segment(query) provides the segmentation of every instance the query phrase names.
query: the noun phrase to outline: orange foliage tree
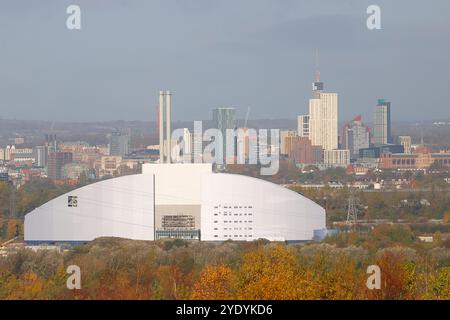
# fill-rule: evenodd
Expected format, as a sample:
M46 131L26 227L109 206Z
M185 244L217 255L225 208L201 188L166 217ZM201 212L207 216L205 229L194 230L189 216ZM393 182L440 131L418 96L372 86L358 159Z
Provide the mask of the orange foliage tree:
M202 272L199 280L195 284L193 288L191 298L199 300L220 300L233 299L233 274L232 269L225 265L221 264L216 266L207 266Z
M38 277L36 273L30 271L23 274L19 277L11 276L5 285L6 286L5 290L9 293L6 297L6 299L10 299L17 300L17 299L24 300L41 299L45 299L44 290L44 281Z
M402 253L389 251L384 251L378 258L376 264L380 267L381 273L381 290L366 290L366 297L370 299L384 299L388 300L409 299L415 299L416 275L414 263L407 261Z
M297 299L302 297L302 287L306 286L305 279L299 274L298 263L294 254L281 245L278 245L274 247L260 248L246 254L242 266L238 269L237 288L237 299L265 300L271 300L284 299L288 300Z

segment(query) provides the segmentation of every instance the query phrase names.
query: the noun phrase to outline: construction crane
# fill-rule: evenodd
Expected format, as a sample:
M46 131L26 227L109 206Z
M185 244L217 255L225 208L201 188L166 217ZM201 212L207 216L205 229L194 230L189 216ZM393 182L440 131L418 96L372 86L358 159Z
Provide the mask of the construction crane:
M244 124L244 128L247 128L247 124L251 108L252 107L248 106L246 115Z

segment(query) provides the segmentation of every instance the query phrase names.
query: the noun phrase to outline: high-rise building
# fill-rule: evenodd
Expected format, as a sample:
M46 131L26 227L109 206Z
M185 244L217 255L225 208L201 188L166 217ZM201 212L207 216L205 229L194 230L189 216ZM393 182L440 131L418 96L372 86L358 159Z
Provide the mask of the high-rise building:
M323 92L324 88L324 83L320 81L320 72L318 66L318 53L316 53L316 74L315 79L312 85L312 96L309 102L309 115L302 115L298 117L298 133L299 137L306 137L310 140L312 149L309 149L310 153L303 158L309 161L311 158L310 154L312 154L313 163L324 163L324 151L334 151L327 154L327 165L333 165L335 160L338 166L347 161L344 159L348 153L348 150L338 150L339 145L338 128L338 97L337 93L329 93ZM307 146L306 141L301 142L305 150Z
M193 140L192 135L188 128L182 128L183 133L179 140L172 140L172 162L177 163L181 162L186 163L192 163L192 158L193 146L192 148ZM164 141L167 143L167 140Z
M10 146L6 146L4 153L4 160L6 161L10 161L12 159L16 149L14 145Z
M297 131L291 130L281 130L280 133L280 154L284 155L288 155L288 151L286 147L287 145L287 139L285 138L292 137L296 137L297 135Z
M312 85L312 97L309 101L309 137L313 146L320 146L325 150L332 150L338 148L338 97L337 93L327 93L323 92L324 88L324 84L320 79L320 74L318 60L318 52L316 52L316 71L315 80ZM308 118L303 118L304 123Z
M194 128L193 139L193 148L192 146L193 154L193 162L196 163L202 163L203 161L203 134L202 130L195 130Z
M379 99L377 105L375 109L374 120L373 143L376 145L383 145L392 143L391 130L391 103L386 101L385 99Z
M347 166L350 162L350 153L348 149L346 150L340 150L334 149L336 150L324 150L324 163L325 165L336 166Z
M309 100L309 137L313 145L321 147L326 150L338 149L338 97L337 93L326 93L316 90L312 92L314 97Z
M368 127L363 123L361 115L359 115L344 126L343 130L342 139L342 148L350 150L350 159L357 159L359 155L359 150L363 148L369 148L370 144L370 131Z
M411 136L399 136L398 139L398 144L402 145L404 149L404 153L407 154L411 154L411 147L412 141Z
M63 166L67 164L72 162L72 153L68 152L50 152L48 160L48 165L47 174L50 179L54 180L58 180L62 179L62 170Z
M118 131L115 131L110 134L109 150L109 154L112 156L122 156L122 157L130 153L129 146L130 142L130 138L128 133L126 133Z
M236 162L240 164L246 163L247 159L250 164L256 164L258 153L259 148L258 143L258 136L256 130L247 128L238 128L238 132L236 142Z
M309 135L310 129L309 131L310 116L308 115L301 115L299 116L298 117L298 136L303 137L308 137L309 139Z
M40 167L45 167L47 166L48 158L48 147L46 146L37 146L33 148L33 149L35 160L35 166Z
M231 107L220 107L213 110L213 121L214 127L222 132L223 140L223 159L226 160L226 143L232 143L234 142L226 142L227 136L227 129L232 129L232 130L236 129L236 109Z
M56 134L46 134L45 137L45 145L47 148L48 153L52 152L56 152L58 149L58 144Z
M213 120L215 128L221 130L225 140L226 134L226 130L229 129L235 129L236 127L236 109L234 108L229 108L221 107L213 110Z
M297 164L311 164L316 163L315 160L313 149L311 142L308 137L301 137L295 136L297 137L290 137L287 139L288 149L289 153L288 154L289 158L293 160Z
M192 155L193 149L192 145L193 143L193 138L191 133L188 128L183 128L183 141L184 145L183 156L185 160L190 160L186 162L191 162Z

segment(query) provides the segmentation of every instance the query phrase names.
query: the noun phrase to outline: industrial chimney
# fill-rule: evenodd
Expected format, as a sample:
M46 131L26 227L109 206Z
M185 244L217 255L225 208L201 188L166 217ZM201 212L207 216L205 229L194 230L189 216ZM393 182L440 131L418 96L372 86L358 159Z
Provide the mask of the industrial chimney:
M159 141L160 159L160 163L171 163L171 91L160 91L159 98ZM164 115L165 113L166 125L166 137L164 137ZM164 140L166 140L166 147L164 151Z

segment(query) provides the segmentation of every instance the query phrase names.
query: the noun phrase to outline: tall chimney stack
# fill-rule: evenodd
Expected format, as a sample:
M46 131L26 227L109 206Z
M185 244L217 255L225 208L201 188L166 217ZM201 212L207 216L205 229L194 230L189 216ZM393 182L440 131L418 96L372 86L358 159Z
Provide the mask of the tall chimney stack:
M158 122L159 128L159 147L160 159L160 163L164 163L164 121L163 123L164 115L164 91L160 91L159 98L159 118Z
M166 91L165 95L166 101L166 126L167 134L166 132L167 146L167 156L166 154L167 163L171 163L171 112L171 95L170 91Z
M160 159L160 163L171 163L171 91L160 91L159 96L159 141ZM166 125L166 135L164 138L164 115L165 113ZM166 140L166 146L164 149L164 140Z

